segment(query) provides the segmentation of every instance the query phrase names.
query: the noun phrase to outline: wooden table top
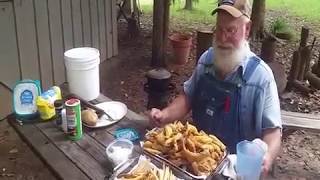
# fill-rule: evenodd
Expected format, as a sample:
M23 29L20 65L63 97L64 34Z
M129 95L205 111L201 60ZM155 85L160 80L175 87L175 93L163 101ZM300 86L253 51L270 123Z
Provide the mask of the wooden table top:
M110 126L102 128L96 129L83 128L83 137L77 141L71 141L62 131L57 128L54 121L28 123L20 124L14 116L9 116L8 121L14 128L20 136L32 149L48 166L59 179L77 180L88 179L96 179L100 180L105 179L109 179L112 174L112 164L107 158L105 150L109 143L115 139L113 135L118 128L125 128L130 127L135 129L139 132L141 137L143 137L146 131L149 122L143 117L129 110L128 111L127 115L120 121ZM136 156L142 152L138 142L134 142L135 146L133 156ZM110 101L110 99L102 95L101 95L92 103L99 103L101 102Z

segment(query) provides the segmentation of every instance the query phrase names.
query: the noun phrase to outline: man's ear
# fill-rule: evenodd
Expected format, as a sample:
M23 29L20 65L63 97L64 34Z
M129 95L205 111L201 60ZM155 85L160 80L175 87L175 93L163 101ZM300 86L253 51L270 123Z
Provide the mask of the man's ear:
M246 29L245 34L246 39L249 39L251 28L252 22L250 21L246 23L246 27L244 28L246 28L245 31Z

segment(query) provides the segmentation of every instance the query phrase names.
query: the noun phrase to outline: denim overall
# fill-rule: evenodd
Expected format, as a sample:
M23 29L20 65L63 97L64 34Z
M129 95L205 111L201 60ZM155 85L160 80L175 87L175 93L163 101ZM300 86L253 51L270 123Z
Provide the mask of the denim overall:
M228 148L231 154L236 152L236 144L240 141L244 139L244 135L242 131L240 119L240 114L241 88L246 85L244 79L248 79L252 74L259 63L259 61L255 59L249 60L244 74L242 78L241 68L238 68L235 79L231 82L228 82L217 79L210 70L212 67L212 56L213 52L211 47L208 51L205 62L209 62L205 66L205 73L201 75L198 84L196 85L194 97L192 101L192 115L197 127L206 132L217 136Z

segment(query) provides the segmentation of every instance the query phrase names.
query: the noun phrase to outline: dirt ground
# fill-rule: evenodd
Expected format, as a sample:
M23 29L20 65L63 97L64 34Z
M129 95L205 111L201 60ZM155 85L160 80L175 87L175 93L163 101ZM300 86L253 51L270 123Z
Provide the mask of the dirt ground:
M115 59L116 63L106 72L101 73L101 92L115 100L125 102L129 108L139 113L143 113L146 111L147 97L147 93L143 91L143 86L146 81L145 74L150 69L152 32L151 17L146 16L142 20L142 30L139 37L132 39L128 38L126 32L126 23L120 23L119 30L119 56ZM297 131L287 138L283 140L283 147L281 155L277 158L277 162L275 168L275 175L269 179L320 179L320 134L303 131ZM10 180L17 179L24 179L28 180L39 179L56 179L44 164L18 136L6 121L0 121L0 179L6 179ZM309 99L316 99L320 93L316 92L309 97L302 96L300 93L294 92L291 95L291 100L285 99L281 99L281 105L282 109L300 112L316 112L320 110L319 102L313 102ZM195 62L194 56L195 54L194 45L189 61L184 66L175 66L169 65L169 69L172 74L172 81L177 87L171 94L171 99L182 90L182 84L191 75ZM290 65L291 53L297 43L296 42L289 44L280 44L281 48L277 54L277 60L286 66L286 70ZM181 25L176 23L170 31L178 31ZM253 50L258 51L260 43L253 43ZM103 71L105 66L109 66L110 61L101 65ZM194 35L194 31L187 32ZM169 61L171 54L169 49Z

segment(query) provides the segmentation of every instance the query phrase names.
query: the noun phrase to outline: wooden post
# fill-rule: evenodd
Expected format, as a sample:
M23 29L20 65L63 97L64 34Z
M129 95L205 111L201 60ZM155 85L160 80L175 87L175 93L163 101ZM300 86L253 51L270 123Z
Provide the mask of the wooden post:
M271 38L267 38L263 41L261 49L261 56L260 54L261 59L265 61L267 63L273 62L275 57L276 43L276 39L269 37Z
M164 66L164 58L163 39L163 29L164 15L163 17L164 11L164 4L162 0L154 0L154 4L153 21L153 29L152 52L152 57L151 66L158 67Z
M196 61L197 63L199 59L203 52L205 52L208 48L212 46L213 36L213 32L211 31L197 31L197 46L196 57Z
M300 53L300 63L298 77L297 79L301 81L305 79L304 78L306 71L305 73L306 65L306 59L302 57L302 54L305 48L304 46L303 48L301 48L299 49Z
M300 61L300 51L296 50L293 55L292 63L289 76L288 80L287 89L288 90L290 91L292 88L292 82L297 79L299 73Z
M310 82L311 86L312 86L317 89L320 89L320 78L318 77L314 74L310 72L307 72L306 75L307 80Z
M309 35L309 29L306 27L302 27L301 32L301 36L300 47L305 47L307 44L308 39Z
M301 78L305 79L305 73L309 71L310 69L311 53L311 48L308 47L310 46L308 46L304 47L301 51L301 59L305 62L305 66L304 73L302 76L304 76Z

